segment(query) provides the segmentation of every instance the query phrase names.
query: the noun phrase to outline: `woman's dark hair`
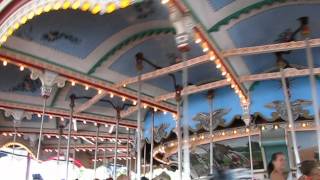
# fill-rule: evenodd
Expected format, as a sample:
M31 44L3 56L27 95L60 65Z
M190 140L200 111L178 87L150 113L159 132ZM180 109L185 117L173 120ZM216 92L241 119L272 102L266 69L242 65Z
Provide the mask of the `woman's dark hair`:
M275 161L278 157L280 155L285 155L281 152L277 152L273 154L272 153L271 159L268 165L267 170L269 176L269 178L271 174L274 169L273 161Z
M307 161L303 161L300 165L301 165L300 170L301 171L303 175L310 176L313 169L317 168L319 166L317 162L313 160L305 160Z

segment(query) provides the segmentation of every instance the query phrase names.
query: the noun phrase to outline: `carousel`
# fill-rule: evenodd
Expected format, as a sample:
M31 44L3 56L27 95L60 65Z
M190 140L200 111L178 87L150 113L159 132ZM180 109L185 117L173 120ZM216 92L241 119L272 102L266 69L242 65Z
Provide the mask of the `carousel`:
M295 180L301 176L301 162L308 160L319 162L320 142L319 94L320 54L320 0L77 0L1 0L0 8L0 179L25 180L57 180L154 179L158 180L225 179L243 179L260 180L269 179L267 168L274 154L281 152L285 158L285 172L289 174L288 179ZM224 178L219 175L222 171L229 176Z

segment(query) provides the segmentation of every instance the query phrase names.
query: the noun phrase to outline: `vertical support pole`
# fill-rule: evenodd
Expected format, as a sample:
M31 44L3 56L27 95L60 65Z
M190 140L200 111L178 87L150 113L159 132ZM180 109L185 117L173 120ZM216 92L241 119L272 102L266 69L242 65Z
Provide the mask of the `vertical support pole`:
M57 160L57 165L59 165L60 161L61 147L61 137L63 129L62 128L64 127L60 126L59 127L59 134L58 145Z
M310 71L309 76L310 81L311 85L311 92L313 101L312 101L314 112L314 118L316 125L317 132L317 136L318 144L317 142L318 148L318 158L320 161L320 128L319 130L320 124L319 109L318 98L317 87L317 83L315 78L314 67L314 62L312 53L309 41L309 37L305 38L306 48L307 60L309 71Z
M291 105L289 97L288 90L285 78L285 73L283 68L281 67L280 66L281 79L283 90L284 95L285 97L285 101L287 112L287 114L289 122L292 126L293 127L288 129L291 129L291 135L292 139L293 147L296 163L296 168L300 163L300 159L297 146L296 137L295 129L293 119ZM300 175L299 168L297 168L297 176L298 175Z
M249 100L245 103L243 103L241 104L243 112L242 118L246 125L246 132L248 132L248 139L250 162L250 167L251 179L253 180L254 178L253 166L252 149L250 129L251 121L250 108L250 100L248 99Z
M177 102L177 117L176 121L177 125L176 124L177 131L178 147L178 170L179 176L178 180L182 180L182 143L181 126L181 115L180 110L181 112L180 103L181 102Z
M136 68L138 72L138 92L137 107L138 105L137 120L137 158L136 157L137 165L136 164L137 171L137 178L140 179L141 177L141 145L142 133L142 129L141 120L142 122L141 115L141 92L142 88L141 75L143 68L143 57L142 53L138 53L136 56Z
M38 143L37 154L37 160L39 160L40 151L41 147L42 134L43 130L43 126L45 113L47 98L47 96L43 96L43 104L42 115L40 127L39 139Z
M66 180L68 180L69 170L69 159L70 151L71 131L71 127L73 118L73 114L75 103L75 98L76 98L74 94L70 95L70 115L68 128L68 132L67 147L66 162L67 160L66 169Z
M189 122L188 124L189 116L189 106L188 95L182 95L183 99L183 112L182 116L183 128L183 162L182 160L183 164L184 173L185 177L182 179L186 179L186 180L190 179L191 175L190 174L190 161L189 142ZM182 79L183 89L186 89L188 85L188 70L187 66L185 66L184 67L182 71ZM183 50L179 49L182 51L182 58L184 65L185 65L186 65L187 57L187 50Z
M209 124L210 138L210 152L209 150L210 156L210 174L213 174L213 144L212 140L213 136L213 119L212 115L213 111L213 91L209 91L208 93L208 97L209 109L210 114L209 112L210 120Z
M148 142L144 141L145 142L144 147L144 158L143 156L144 162L143 161L144 164L143 171L144 177L146 174L146 147L147 143Z
M126 164L127 170L126 174L129 179L130 173L130 168L129 159L130 151L129 153L130 149L130 129L128 129L127 144L127 155Z
M14 131L13 142L15 143L16 142L16 139L17 133L16 127L15 123L16 124L14 119ZM13 143L12 154L12 158L14 156L15 150L15 144L14 145Z
M74 140L73 143L74 143L73 154L73 170L74 170L76 166L75 162L76 156L76 140Z
M152 114L151 127L151 141L150 156L150 178L148 179L152 180L153 178L153 156L154 140L154 124L155 114L152 110Z
M113 171L114 178L112 179L116 179L117 175L117 158L118 158L117 156L118 152L117 154L118 148L118 133L119 129L120 113L120 109L116 109L117 113L116 111L117 115L116 113L117 118L116 127L116 137L115 137L116 139L115 144L114 159L114 173Z
M251 179L254 180L253 165L252 149L251 140L251 134L248 135L249 150L250 161L250 165Z
M30 168L30 164L31 160L30 162L31 158L29 152L27 155L27 162L26 175L25 179L28 180L29 180Z
M97 163L97 159L98 147L98 143L99 139L98 141L99 133L100 125L98 125L97 128L96 132L96 136L95 140L96 140L95 144L95 148L94 161L94 180L96 177L96 173Z

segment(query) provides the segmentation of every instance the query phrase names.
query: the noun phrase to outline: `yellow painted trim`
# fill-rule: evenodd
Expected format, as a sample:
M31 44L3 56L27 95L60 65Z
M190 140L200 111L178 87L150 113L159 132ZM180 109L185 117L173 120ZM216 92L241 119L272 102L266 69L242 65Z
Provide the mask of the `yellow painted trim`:
M33 18L42 14L57 10L72 10L91 11L92 14L96 14L100 15L105 13L109 14L114 12L116 10L125 8L135 3L140 1L138 0L110 0L107 2L101 2L97 0L49 0L44 3L38 3L34 0L21 7L15 12L8 17L1 26L4 29L0 35L0 46L7 41L8 37L10 37L13 33L15 31L22 25L26 23ZM33 6L33 4L37 6ZM13 18L17 18L13 20ZM29 7L24 7L27 6Z
M33 159L37 159L36 158L34 154L28 147L21 143L17 142L9 142L5 144L0 148L9 148L11 146L18 146L24 149L30 154Z

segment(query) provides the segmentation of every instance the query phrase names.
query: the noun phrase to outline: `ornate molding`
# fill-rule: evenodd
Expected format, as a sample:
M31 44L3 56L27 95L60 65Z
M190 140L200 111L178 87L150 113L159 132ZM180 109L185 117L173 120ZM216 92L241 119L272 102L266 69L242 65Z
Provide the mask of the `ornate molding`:
M65 86L65 83L67 79L63 77L59 76L60 75L56 73L51 71L47 70L42 71L37 69L31 68L31 72L30 77L32 80L35 80L39 78L42 84L42 86L52 87L53 86L56 84L57 86L61 88Z
M12 116L14 120L13 121L15 127L20 126L22 120L25 118L29 120L31 120L32 116L33 113L18 109L4 109L4 113L5 117L10 117Z
M8 117L12 116L15 120L19 120L20 121L24 118L28 119L29 121L32 117L32 114L34 114L23 110L17 109L4 109L5 113L5 116Z
M40 69L45 69L56 73L65 78L73 80L80 84L84 84L96 89L112 93L118 96L124 96L132 100L137 100L137 93L131 90L127 89L120 89L109 83L104 80L94 77L88 76L88 75L75 70L71 69L64 68L58 65L49 63L44 60L40 60L30 56L26 55L19 54L7 51L1 51L0 58L6 59L10 63L22 64L29 68ZM160 110L176 113L175 107L169 104L155 101L153 98L143 95L141 99L143 103L147 104L147 105L152 107L156 107Z
M89 114L85 113L78 113L74 115L74 118L80 121L87 120L85 121L92 122L98 122L96 123L115 125L117 120L116 119L112 117L108 117L100 115ZM0 100L0 108L3 109L16 109L23 110L29 112L33 114L37 114L42 112L42 107L34 105L28 104L24 104L13 102L11 102ZM47 107L46 110L46 114L55 116L56 117L60 117L69 118L69 114L70 114L69 110ZM129 120L121 120L119 123L120 126L135 128L137 127L136 123Z

